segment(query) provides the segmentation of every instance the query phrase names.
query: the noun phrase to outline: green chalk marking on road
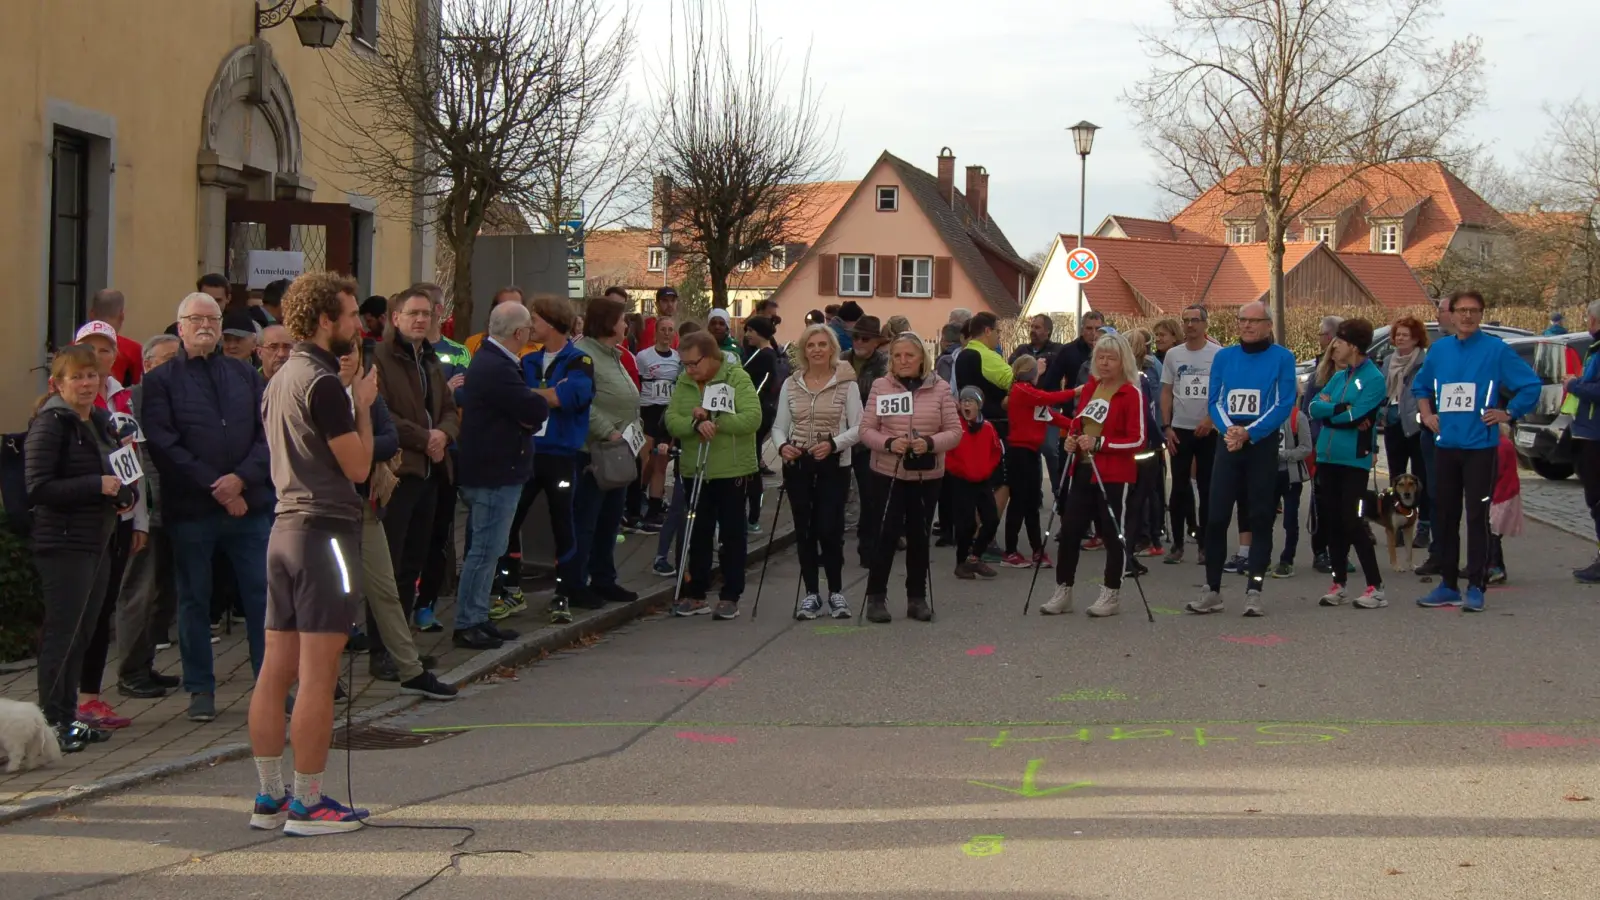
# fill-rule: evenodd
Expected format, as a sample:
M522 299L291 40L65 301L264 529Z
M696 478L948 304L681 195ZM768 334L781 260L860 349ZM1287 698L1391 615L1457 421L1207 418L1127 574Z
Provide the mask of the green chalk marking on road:
M998 855L1003 852L1003 845L1004 835L975 835L967 843L962 846L963 853L970 857L985 857Z
M1184 615L1182 610L1158 606L1151 606L1150 611L1158 615L1179 616Z
M1064 693L1051 698L1051 702L1093 702L1124 701L1138 698L1131 698L1119 690L1112 688L1085 688Z
M1047 788L1036 787L1036 777L1045 760L1041 758L1031 760L1027 763L1020 786L1015 788L970 779L969 784L995 789L1027 798L1037 798L1075 789L1092 786L1091 782L1079 782Z
M1448 720L1378 720L1356 719L1295 720L1237 719L1168 719L1134 721L1120 720L913 721L831 722L777 721L713 722L665 721L526 722L514 723L466 724L413 728L410 733L427 734L510 728L651 728L669 726L679 728L797 728L830 729L910 728L987 729L1118 727L1169 725L1200 727L1224 725L1327 728L1351 726L1410 728L1567 728L1600 727L1600 719L1548 721Z

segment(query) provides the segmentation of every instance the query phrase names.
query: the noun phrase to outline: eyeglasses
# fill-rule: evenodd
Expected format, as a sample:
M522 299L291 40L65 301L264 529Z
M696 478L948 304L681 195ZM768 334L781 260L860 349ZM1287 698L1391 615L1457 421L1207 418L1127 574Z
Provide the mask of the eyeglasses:
M1484 311L1483 307L1458 307L1451 311L1454 316L1470 316L1475 317L1483 315Z
M1270 323L1271 319L1263 317L1259 318L1248 318L1242 317L1237 319L1238 324L1265 324Z
M703 356L693 359L692 360L686 357L682 357L680 353L680 359L683 366L687 368L692 368L696 367L708 357Z
M213 324L212 325L220 324L222 316L210 316L190 315L181 317L180 320L191 325Z
M290 343L270 343L263 345L263 349L272 354L279 355L291 353L294 345Z

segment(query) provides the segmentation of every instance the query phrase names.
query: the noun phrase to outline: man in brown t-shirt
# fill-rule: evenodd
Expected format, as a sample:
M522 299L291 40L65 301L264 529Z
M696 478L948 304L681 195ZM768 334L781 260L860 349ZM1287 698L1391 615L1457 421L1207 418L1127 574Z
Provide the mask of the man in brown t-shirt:
M373 438L370 409L376 395L376 372L357 378L348 394L339 379L338 358L350 352L361 333L354 281L323 271L298 277L282 298L283 323L298 345L267 387L262 409L278 503L267 551L266 652L250 706L250 738L261 784L250 823L256 829L283 827L286 834L309 836L356 830L368 812L346 807L322 793L322 780L332 733L334 696L342 650L360 598L360 538L363 506L354 484L367 478L372 464ZM285 791L281 767L284 742L282 714L288 691L298 677L300 688L289 728L296 751L293 794Z

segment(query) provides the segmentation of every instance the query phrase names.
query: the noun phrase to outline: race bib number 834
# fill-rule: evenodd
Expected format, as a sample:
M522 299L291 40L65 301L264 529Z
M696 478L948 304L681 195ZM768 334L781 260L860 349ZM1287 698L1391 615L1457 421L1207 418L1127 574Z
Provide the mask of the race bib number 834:
M912 396L908 391L896 394L878 396L876 412L879 417L888 416L911 415L913 406Z
M1181 376L1178 385L1178 396L1182 399L1198 399L1203 400L1208 398L1209 379L1206 375L1195 374Z

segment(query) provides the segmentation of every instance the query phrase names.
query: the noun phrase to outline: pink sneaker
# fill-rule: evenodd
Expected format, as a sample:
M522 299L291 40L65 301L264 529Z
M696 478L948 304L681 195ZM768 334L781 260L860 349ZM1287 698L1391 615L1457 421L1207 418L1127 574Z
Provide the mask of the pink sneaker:
M1036 564L1042 569L1050 569L1054 567L1051 559L1047 552L1040 550L1035 553L1031 562Z
M1104 548L1104 542L1100 537L1096 536L1085 540L1081 546L1082 550L1099 550Z
M1159 545L1153 545L1137 551L1135 555L1141 557L1153 557L1157 558L1165 556L1165 549Z
M78 710L78 719L85 724L95 728L110 730L122 729L131 725L131 720L117 715L114 709L104 702L98 699L87 704L79 705Z
M1014 568L1029 568L1032 564L1018 552L1011 552L1003 555L1001 561L1002 566Z

